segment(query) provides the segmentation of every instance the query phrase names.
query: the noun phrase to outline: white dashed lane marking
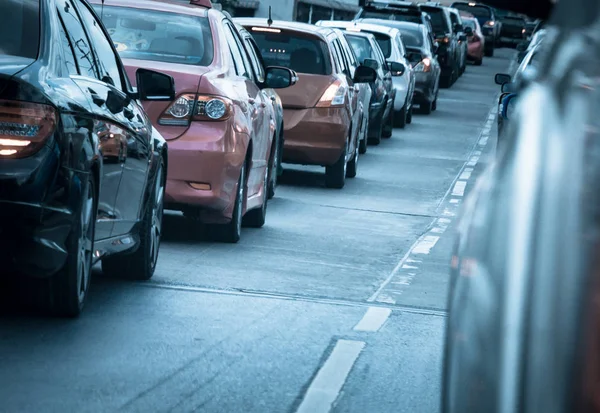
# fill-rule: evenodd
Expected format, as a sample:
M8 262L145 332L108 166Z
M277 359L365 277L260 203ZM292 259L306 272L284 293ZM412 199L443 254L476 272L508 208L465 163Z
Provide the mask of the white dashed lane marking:
M355 331L374 332L378 331L383 325L387 320L391 313L391 309L387 308L377 307L370 307L367 311L363 317L359 322L354 328Z

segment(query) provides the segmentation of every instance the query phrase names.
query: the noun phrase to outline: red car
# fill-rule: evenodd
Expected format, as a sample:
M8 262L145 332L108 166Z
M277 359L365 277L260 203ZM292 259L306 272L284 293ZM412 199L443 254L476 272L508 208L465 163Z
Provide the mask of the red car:
M467 58L475 63L475 65L481 65L485 54L485 37L482 32L481 27L477 19L470 13L461 12L461 16L464 26L472 29L473 34L468 37L468 53Z
M174 77L176 89L176 102L149 102L144 106L154 125L169 143L169 159L165 204L166 208L183 211L185 215L209 224L209 232L219 240L236 243L240 237L242 222L247 226L260 227L264 225L271 176L277 173L275 109L266 88L286 88L294 83L294 73L287 68L275 67L264 68L255 50L249 50L234 25L225 14L213 8L209 0L192 0L191 4L150 0L106 0L101 15L131 77L138 68L157 69ZM100 0L93 0L99 13L101 9Z

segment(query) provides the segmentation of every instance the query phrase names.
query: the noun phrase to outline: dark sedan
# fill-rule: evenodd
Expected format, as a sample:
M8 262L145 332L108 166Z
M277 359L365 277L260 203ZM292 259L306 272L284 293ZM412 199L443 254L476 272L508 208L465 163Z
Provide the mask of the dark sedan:
M377 77L375 82L370 83L371 89L371 100L369 110L369 116L368 137L371 139L377 139L381 136L385 121L384 113L387 102L387 97L393 94L393 88L391 72L386 61L382 51L373 34L362 32L345 31L345 36L353 50L360 63L371 67L376 70ZM408 115L407 123L412 122L412 109Z
M148 279L154 274L160 240L167 153L165 141L152 127L138 99L155 100L172 100L174 91L172 77L141 69L137 74L138 91L133 90L108 34L92 8L84 0L3 0L0 4L0 15L11 16L0 28L0 247L2 258L2 275L18 274L48 279L47 288L51 306L60 315L77 316L83 308L90 283L92 265L102 258L105 272L133 279Z
M427 34L427 30L423 25L403 22L395 22L395 27L401 31L403 40L408 54L408 59L413 67L416 79L413 101L420 105L421 112L428 114L437 109L437 101L441 72L441 68L436 55L437 45L431 43Z

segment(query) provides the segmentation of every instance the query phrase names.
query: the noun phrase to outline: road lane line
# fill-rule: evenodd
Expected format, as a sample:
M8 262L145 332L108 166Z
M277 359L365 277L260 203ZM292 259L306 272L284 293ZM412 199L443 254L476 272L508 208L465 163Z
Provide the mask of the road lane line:
M379 330L387 320L392 312L390 308L374 307L369 307L362 319L359 321L353 329L356 331L375 332Z
M329 413L332 409L349 374L365 345L364 341L338 340L333 350L328 358L320 369L308 388L301 403L296 411L298 413Z
M460 197L464 196L464 193L466 188L467 182L462 180L458 180L455 184L451 195Z
M434 246L436 245L440 238L439 236L426 235L423 240L416 245L412 252L412 253L417 254L429 254Z

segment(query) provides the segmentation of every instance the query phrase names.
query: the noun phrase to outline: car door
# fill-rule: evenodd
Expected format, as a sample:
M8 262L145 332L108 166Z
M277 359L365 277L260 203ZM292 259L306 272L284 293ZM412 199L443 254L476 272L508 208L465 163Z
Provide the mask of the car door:
M127 97L126 90L127 76L111 41L92 8L81 0L75 0L82 20L86 28L95 51L99 64L100 78L105 80L107 91L107 99L105 104L116 123L110 127L119 131L122 142L119 152L122 170L122 177L117 196L114 209L115 221L112 236L122 235L130 232L141 216L151 153L151 126L145 114L137 102Z
M371 43L375 54L380 66L378 70L378 79L376 85L378 91L381 87L384 93L380 96L379 96L377 101L383 104L386 104L383 100L386 96L392 96L393 92L393 84L391 72L385 58L384 54L379 46L376 41L372 41Z
M77 85L88 101L94 134L98 140L99 150L102 156L102 162L99 186L99 193L97 219L95 234L95 240L107 238L111 236L116 218L115 209L115 204L123 172L124 159L120 155L127 135L119 120L106 106L109 87L107 83L100 80L98 63L93 46L72 0L56 0L58 16L66 37L62 46L70 48L75 57L76 73L71 74L71 78Z
M252 163L247 182L248 196L252 196L259 192L267 171L268 149L270 145L269 122L266 99L254 79L252 68L237 32L229 20L224 18L223 22L225 34L235 67L236 75L235 81L240 85L236 89L245 103L251 131L252 143Z
M359 86L354 84L351 70L345 58L340 41L337 35L332 40L332 45L335 51L337 60L339 65L338 68L338 73L343 76L344 76L348 85L348 96L350 103L350 107L351 129L352 135L349 144L349 153L353 153L355 141L354 136L356 135L358 127L360 114L358 108Z

